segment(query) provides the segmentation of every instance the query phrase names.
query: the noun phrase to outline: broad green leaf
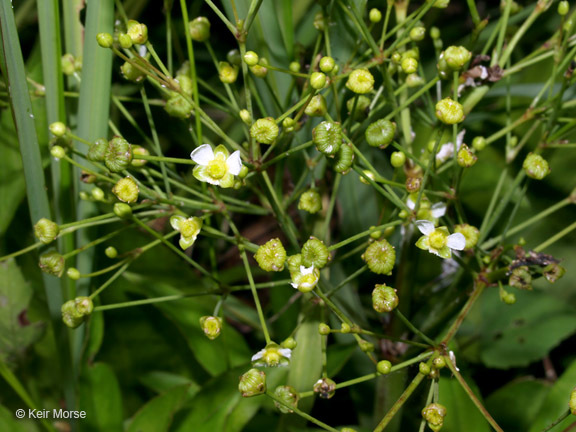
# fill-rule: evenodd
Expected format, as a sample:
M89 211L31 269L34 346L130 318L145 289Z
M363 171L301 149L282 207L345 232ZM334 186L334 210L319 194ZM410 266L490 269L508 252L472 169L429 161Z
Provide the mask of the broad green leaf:
M228 371L213 379L190 401L189 408L183 408L188 411L185 417L175 431L182 432L188 431L201 432L223 431L230 432L241 431L245 425L252 417L267 398L262 395L249 398L243 398L238 391L238 379L250 366L245 366Z
M0 263L0 362L11 362L21 355L28 347L39 339L43 332L43 322L29 323L27 317L27 310L32 294L32 289L25 281L19 268L13 260Z
M480 358L484 364L490 367L505 369L510 367L525 366L543 357L553 348L576 330L576 315L573 307L566 303L545 293L534 291L516 292L517 302L513 305L507 305L500 301L497 288L486 291L478 304L477 309L471 316L471 321L466 325L473 325L474 332L479 339ZM466 328L470 331L471 327Z
M174 414L182 405L189 396L190 385L186 384L174 388L161 395L156 397L150 401L141 409L136 413L128 428L128 432L155 432L168 431L172 422Z
M441 378L439 382L439 393L440 397L439 402L447 408L447 413L442 431L449 432L459 432L463 431L470 432L490 432L491 428L483 416L456 379ZM473 383L467 380L468 384L474 389Z
M530 378L511 382L500 388L491 394L486 400L486 407L497 422L506 432L523 432L529 430L535 419L550 389L551 385L546 381Z
M571 364L554 384L548 393L541 406L536 417L528 432L539 432L558 418L568 410L568 403L570 399L570 395L576 384L576 360ZM569 426L574 424L576 420L574 416L569 416L565 420L558 424L554 430L561 431L567 431Z
M104 363L95 363L94 365L86 367L80 378L79 402L80 410L84 410L87 414L86 418L82 422L82 430L89 432L107 431L110 432L122 431L123 414L122 407L122 394L116 377L111 367Z

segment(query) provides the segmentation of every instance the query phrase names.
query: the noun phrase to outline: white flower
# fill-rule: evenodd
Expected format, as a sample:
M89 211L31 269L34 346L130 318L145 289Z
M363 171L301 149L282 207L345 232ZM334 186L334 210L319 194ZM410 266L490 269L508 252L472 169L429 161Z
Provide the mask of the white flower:
M420 207L417 213L417 218L424 220L428 220L432 222L436 225L438 224L438 219L444 216L447 208L445 203L439 202L435 203L431 207L427 197L422 197ZM406 202L407 206L411 211L415 209L418 192L414 192L416 193L409 194Z
M449 142L441 146L440 150L437 153L435 157L437 164L441 164L453 157L455 148L453 143ZM459 150L463 142L465 132L464 128L457 136L456 147L456 152Z
M285 348L280 348L280 346L273 342L270 342L266 347L254 355L253 355L251 359L253 366L258 367L269 367L284 366L288 365L291 357L291 349Z
M446 227L441 227L435 228L433 223L427 220L417 220L416 225L423 235L417 242L416 246L424 250L428 250L429 252L446 259L452 257L452 250L463 250L465 246L465 237L460 233L450 234Z
M180 247L184 250L192 246L200 232L203 222L203 220L197 217L186 218L182 216L177 215L173 215L170 219L170 224L175 230L180 232L181 236L179 242Z
M315 269L313 265L307 269L304 265L300 265L299 272L292 274L292 281L291 285L302 292L308 292L312 290L317 284L319 279L319 270Z
M234 152L230 155L227 149L222 145L217 146L214 150L209 144L203 144L191 152L190 158L198 164L193 171L194 177L200 181L205 182L225 188L233 187L234 183L234 177L240 173L242 166L239 150Z

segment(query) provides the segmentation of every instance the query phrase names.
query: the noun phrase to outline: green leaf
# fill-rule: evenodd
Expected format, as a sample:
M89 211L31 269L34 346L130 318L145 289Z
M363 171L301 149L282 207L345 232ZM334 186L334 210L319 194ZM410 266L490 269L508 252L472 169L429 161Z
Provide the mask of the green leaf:
M111 367L103 363L97 363L86 368L80 379L79 403L80 409L86 411L87 415L82 424L82 431L93 432L103 431L114 432L123 430L122 397L119 385L116 377Z
M238 379L241 374L246 371L246 366L229 371L213 379L190 401L190 407L188 413L176 430L178 432L192 431L197 432L206 432L221 431L230 432L241 431L245 425L254 415L266 398L262 395L243 399L238 390Z
M447 414L444 421L443 432L458 432L462 431L471 432L490 432L491 428L483 416L456 379L440 378L439 385L439 393L440 397L439 402L447 408ZM468 384L475 390L471 380L467 380Z
M168 431L172 422L173 417L175 413L189 396L190 384L186 384L174 388L163 394L154 398L150 401L140 410L136 413L128 428L128 432L155 432Z
M529 378L511 382L500 388L490 395L486 400L486 407L500 426L507 432L523 432L529 430L535 419L550 389L550 383L545 381Z
M13 260L0 263L0 362L10 362L21 356L28 347L39 339L43 332L44 325L40 322L32 323L28 322L26 314L29 303L32 296L32 289L25 281L19 268Z
M482 362L490 367L503 369L520 366L525 366L543 357L552 349L576 330L576 315L573 307L563 301L541 292L534 291L516 293L517 301L514 305L507 305L499 300L498 290L494 289L486 292L481 299L476 311L471 314L471 319L467 326L473 326L474 332L478 338L478 346L470 346L471 350L479 349ZM471 331L471 327L467 327L467 331Z
M576 381L576 362L574 360L558 380L554 384L548 393L536 417L528 432L539 432L557 419L568 410L568 403L570 399L570 392L574 389ZM557 425L554 430L559 431L567 431L570 426L576 421L572 415L567 418Z

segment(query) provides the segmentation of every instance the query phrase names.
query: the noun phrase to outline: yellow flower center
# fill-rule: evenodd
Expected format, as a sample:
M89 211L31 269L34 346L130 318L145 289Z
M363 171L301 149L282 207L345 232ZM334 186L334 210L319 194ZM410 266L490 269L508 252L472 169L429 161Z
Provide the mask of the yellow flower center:
M280 363L282 356L279 352L277 348L267 348L262 358L267 365L272 366L276 366Z
M196 220L192 219L186 219L180 223L180 232L182 236L183 237L187 239L192 237L198 234L200 228Z
M442 231L436 230L430 234L429 237L429 244L432 248L436 249L440 249L446 246L447 241L447 237Z
M208 163L207 171L209 176L214 179L218 180L222 178L227 174L228 168L225 160L217 157Z

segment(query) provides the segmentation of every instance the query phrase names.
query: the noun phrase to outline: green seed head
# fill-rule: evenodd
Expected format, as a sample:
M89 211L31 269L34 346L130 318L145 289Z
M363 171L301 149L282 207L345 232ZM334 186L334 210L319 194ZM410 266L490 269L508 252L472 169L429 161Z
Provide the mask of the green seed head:
M382 149L386 148L390 144L394 138L396 131L396 124L388 120L381 119L369 125L365 133L366 140L370 146L374 147L378 147Z
M279 128L273 118L269 117L265 118L259 119L250 127L250 136L255 140L261 143L266 144L271 144L275 141L279 134Z
M412 88L422 86L424 83L424 79L415 73L406 76L406 81L405 79L406 85L410 88Z
M56 251L50 251L40 256L39 261L39 266L43 272L54 276L61 277L64 269L65 264L65 260L63 256Z
M438 370L443 368L446 367L446 362L444 358L445 357L439 356L437 357L435 357L432 362L432 367Z
M97 44L104 48L111 48L113 45L114 39L113 41L113 36L109 33L98 33L96 36Z
M312 117L320 117L325 115L327 111L327 106L325 98L321 95L315 95L310 101L308 105L305 110L305 114Z
M288 337L282 342L280 346L283 348L287 348L292 350L296 348L297 344L297 342L294 338L290 337Z
M329 399L333 397L335 393L336 389L336 383L332 380L328 378L322 378L315 383L313 387L313 391L318 394L319 397L323 399Z
M347 144L343 144L332 160L333 167L335 171L343 175L348 173L353 163L354 157L354 152L351 146Z
M547 281L551 283L555 283L559 279L564 276L566 272L565 268L561 266L557 263L552 263L543 268L543 273Z
M427 2L432 3L433 3L433 5L432 7L445 9L449 5L450 1L451 0L427 0Z
M298 209L305 211L311 214L318 213L322 208L322 199L318 191L314 189L309 190L304 192L300 197L298 205Z
M112 191L120 201L127 203L135 203L138 199L139 189L138 185L134 179L130 177L126 177L121 179L116 183L112 189Z
M193 20L189 22L189 29L192 40L199 42L204 42L210 38L210 28L211 26L209 20L205 17L198 17Z
M193 108L191 104L181 95L176 92L172 92L166 103L164 108L167 113L171 116L182 119L186 119L191 116L193 112Z
M513 269L510 274L509 281L509 285L517 288L523 290L532 290L532 276L528 267L526 266L521 266Z
M228 62L219 62L219 77L220 81L227 84L231 84L236 82L238 76L239 70L238 66L229 64Z
M107 168L112 172L119 172L128 168L133 157L131 145L123 138L117 136L109 141L106 151L104 161Z
M301 67L300 62L296 61L292 61L289 65L289 70L293 72L293 73L297 73L300 71Z
M284 269L284 265L286 261L286 251L280 239L274 238L259 247L254 257L260 267L264 270L269 272L272 271L281 271Z
M59 226L54 222L50 220L45 218L41 218L34 226L34 232L36 237L44 244L48 244L55 240L59 233Z
M243 397L250 397L259 395L265 393L266 389L266 373L255 368L252 368L241 376L238 388Z
M340 148L343 138L341 124L337 122L323 121L313 131L313 141L319 151L330 156L334 155Z
M440 38L441 34L440 35L440 30L436 27L432 27L430 30L430 35L433 40L436 40Z
M541 156L533 153L529 153L523 163L523 168L528 176L534 179L541 180L548 175L551 171L547 161Z
M320 32L323 32L325 28L325 18L322 12L320 11L315 14L313 23L314 27Z
M216 339L220 335L222 328L223 321L222 318L214 316L202 316L199 321L202 329L207 338L211 340Z
M449 46L444 52L444 58L447 64L452 70L457 71L462 69L466 63L470 61L472 54L465 47L461 46Z
M372 303L374 310L380 313L390 312L398 306L399 300L397 295L396 290L383 284L377 284L374 289L372 293Z
M108 144L109 146L108 140L104 139L105 138L100 138L95 141L89 148L86 158L91 161L99 162L103 162L106 156L108 149Z
M382 239L383 240L376 241L370 244L362 256L362 258L367 264L371 271L378 274L387 274L391 272L394 266L396 256L394 247L386 240Z
M133 158L130 164L131 166L136 168L140 168L146 165L147 161L147 160L142 159L138 159L139 154L140 155L144 155L145 156L150 154L148 150L146 148L139 146L133 146L132 150L133 154Z
M456 233L460 233L464 235L466 243L465 244L465 248L468 249L473 248L477 243L479 239L479 230L475 227L468 224L459 224L461 225L456 225L454 230Z
M423 362L419 363L419 372L424 375L426 375L426 376L430 374L431 370L430 366L426 363Z
M443 426L444 417L446 416L447 411L444 406L437 403L432 403L424 408L422 411L422 417L426 420L428 425L432 430L437 431Z
M302 247L301 253L302 259L302 265L308 267L313 266L316 268L320 269L326 266L327 263L330 259L330 254L327 248L322 241L314 237L310 237L310 239L306 241Z
M439 120L445 124L450 125L460 123L465 119L463 106L460 103L455 101L450 98L446 98L439 101L435 106L436 116Z
M360 94L365 94L370 92L373 90L374 82L374 78L368 69L355 69L349 76L346 85L347 88L355 93Z
M477 161L477 157L467 145L463 144L459 150L457 154L457 162L460 167L467 168L473 166Z
M134 82L138 82L142 81L146 74L140 69L129 62L126 62L120 67L120 71L122 75L126 80Z
M275 406L280 412L286 414L294 412L290 407L297 408L299 397L298 393L293 387L289 386L280 386L275 389L274 393L275 397L279 399L283 402L282 404L276 401L274 401Z
M261 65L253 65L255 66L250 66L250 70L256 77L261 78L265 78L267 74L268 70L267 68Z
M352 111L354 110L352 118L357 121L362 121L367 117L369 105L370 105L371 101L367 96L361 95L356 96L347 100L346 105L349 115L352 115Z

